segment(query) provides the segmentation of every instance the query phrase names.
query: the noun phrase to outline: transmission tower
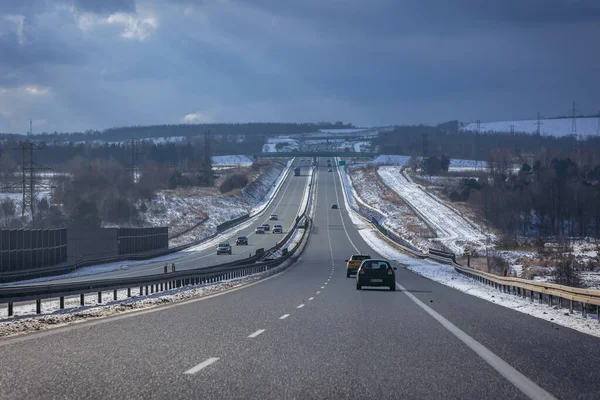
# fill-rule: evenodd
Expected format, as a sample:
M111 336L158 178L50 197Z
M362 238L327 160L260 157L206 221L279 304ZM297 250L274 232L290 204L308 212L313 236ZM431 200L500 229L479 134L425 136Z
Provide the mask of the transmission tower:
M476 123L476 133L479 134L480 134L481 130L481 120L477 120Z
M513 124L511 124L509 125L510 129L510 134L513 135L515 134L515 127L517 127Z
M542 124L541 119L540 112L537 113L537 118L536 133L537 135L541 135L541 126Z
M35 211L36 191L44 190L48 190L52 188L52 186L41 184L37 179L36 175L39 170L49 170L50 168L35 163L33 156L33 150L41 150L41 147L29 140L21 141L21 142L14 150L21 150L21 177L22 177L20 186L22 191L22 217L24 218L27 213L31 215L32 222L35 222Z
M204 184L209 187L212 187L214 184L214 179L212 169L212 159L211 161L212 153L212 144L217 143L211 137L212 134L210 130L204 131L204 153L202 163L203 176Z
M573 135L577 135L576 115L576 105L575 101L573 101L572 112L572 133Z

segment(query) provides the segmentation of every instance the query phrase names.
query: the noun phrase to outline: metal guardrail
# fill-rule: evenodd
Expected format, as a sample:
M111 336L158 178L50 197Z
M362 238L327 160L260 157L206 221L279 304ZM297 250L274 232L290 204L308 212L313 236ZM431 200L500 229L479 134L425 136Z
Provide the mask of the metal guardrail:
M83 307L86 293L98 292L98 303L102 303L102 292L113 290L114 294L114 300L117 300L117 291L127 289L128 297L131 297L131 287L139 287L141 294L145 290L145 295L190 285L206 284L241 277L260 272L265 272L294 256L295 252L304 244L313 222L308 215L312 202L313 191L312 177L309 192L309 199L304 210L297 218L293 226L279 242L269 250L258 249L253 256L228 263L182 271L128 278L117 278L89 281L62 283L47 285L23 285L0 288L0 303L8 303L8 316L12 316L15 302L36 300L36 314L41 314L41 300L58 297L60 310L64 308L64 296L80 295L80 303ZM301 239L292 249L286 249L280 257L270 260L264 260L267 254L272 254L281 249L290 239L301 223L304 227ZM178 245L180 251L184 247L189 247L195 244Z

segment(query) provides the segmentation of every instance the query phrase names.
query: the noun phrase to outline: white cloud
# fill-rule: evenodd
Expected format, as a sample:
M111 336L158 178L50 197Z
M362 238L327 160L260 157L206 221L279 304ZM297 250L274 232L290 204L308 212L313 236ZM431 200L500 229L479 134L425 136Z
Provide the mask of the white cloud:
M112 14L107 17L102 17L97 14L88 12L82 12L72 7L70 10L77 22L78 27L83 31L91 31L99 27L106 26L116 26L122 29L120 36L127 39L142 41L148 38L159 26L159 21L157 17L151 13L146 11L138 11L135 13L125 13L121 12Z
M201 112L194 112L196 113L191 113L184 116L183 121L183 122L188 123L208 123L213 122L212 118L205 113Z
M12 25L5 25L4 28L8 28L9 31L13 32L17 37L17 41L19 45L23 45L25 42L24 26L25 24L25 15L6 15L1 18L6 21ZM0 30L0 36L2 36L2 30ZM0 23L0 27L5 24Z
M36 86L27 86L23 89L29 94L34 95L43 95L48 94L49 90L49 88L44 88Z
M122 25L123 29L121 36L128 39L133 39L141 41L145 40L150 34L158 28L158 19L154 16L149 15L143 17L138 15L122 13L117 13L109 16L105 21L110 24Z

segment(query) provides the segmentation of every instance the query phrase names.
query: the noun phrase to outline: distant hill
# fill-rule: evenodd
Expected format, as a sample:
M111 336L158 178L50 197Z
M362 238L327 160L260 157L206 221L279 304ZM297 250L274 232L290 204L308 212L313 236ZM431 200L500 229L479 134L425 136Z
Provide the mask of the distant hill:
M142 138L195 137L209 130L215 135L228 136L252 136L256 135L267 136L286 134L295 134L313 132L323 129L349 129L355 127L351 124L322 122L316 123L266 123L254 123L232 124L225 123L203 124L183 124L139 126L112 128L101 131L92 131L69 133L42 133L34 135L36 140L52 142L110 141L123 141L133 137ZM12 134L0 134L1 139L22 139L24 135Z

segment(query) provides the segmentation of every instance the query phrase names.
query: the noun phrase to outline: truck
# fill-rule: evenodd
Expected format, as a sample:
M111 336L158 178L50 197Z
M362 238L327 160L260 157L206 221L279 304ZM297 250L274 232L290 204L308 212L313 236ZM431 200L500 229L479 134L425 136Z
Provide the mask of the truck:
M294 169L294 172L295 176L300 176L300 168L298 167Z

